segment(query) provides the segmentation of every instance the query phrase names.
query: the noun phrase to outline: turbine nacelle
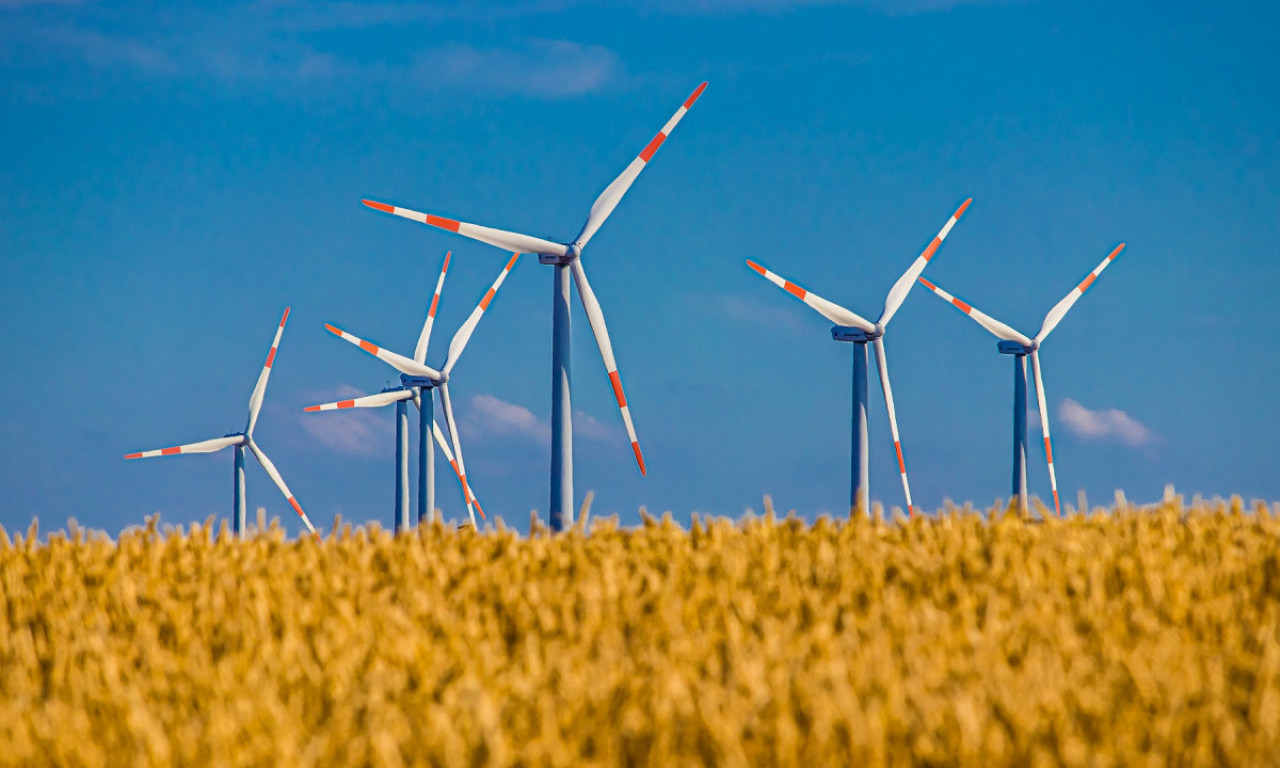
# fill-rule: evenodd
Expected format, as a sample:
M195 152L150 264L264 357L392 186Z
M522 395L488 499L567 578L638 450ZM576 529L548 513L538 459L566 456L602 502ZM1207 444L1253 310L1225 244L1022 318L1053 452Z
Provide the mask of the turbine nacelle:
M865 343L866 342L872 342L882 337L884 332L883 327L879 326L869 332L858 327L836 325L831 328L831 332L833 340L839 341Z
M385 389L382 391L391 391L392 389L415 388L430 389L442 385L448 381L449 377L447 373L442 372L439 379L433 379L429 377L404 374L400 374L401 387Z
M581 247L578 242L567 246L566 254L542 253L537 254L540 264L549 265L563 266L568 265L580 259Z
M1039 342L1033 339L1030 344L1025 345L1018 341L1002 340L998 342L998 349L1001 354L1016 355L1028 355L1036 351L1039 346Z

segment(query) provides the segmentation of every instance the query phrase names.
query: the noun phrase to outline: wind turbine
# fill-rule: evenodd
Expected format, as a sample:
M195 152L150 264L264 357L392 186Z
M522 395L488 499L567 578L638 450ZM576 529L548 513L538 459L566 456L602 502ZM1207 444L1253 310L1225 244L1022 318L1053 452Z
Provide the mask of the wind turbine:
M417 393L420 419L419 521L423 520L434 508L434 451L427 435L435 433L443 446L443 440L434 424L433 391L439 388L453 450L452 456L445 447L446 455L459 477L471 522L476 527L473 495L468 483L457 429L451 406L448 384L450 373L471 337L479 321L519 257L519 252L513 254L472 313L456 332L450 343L445 363L439 371L426 366L425 361L437 306L449 261L448 253L438 280L434 297L412 358L403 356L328 324L326 329L378 358L399 371L404 394L393 391L364 397L358 406L353 399L350 406L344 405L345 401L306 408L310 411L352 407L373 407L398 402L397 425L397 515L407 525L407 502L403 490L407 477L404 435L404 401Z
M922 253L892 287L888 294L880 317L874 324L849 310L812 293L751 260L746 262L749 267L800 300L836 325L831 330L833 340L854 342L853 363L853 413L851 459L851 508L867 511L869 499L869 462L867 416L868 400L866 343L873 345L909 514L914 517L914 512L897 423L884 348L883 338L887 325L907 296L914 283L971 202L970 198L964 201Z
M124 455L125 459L148 458L158 456L215 452L227 447L235 446L234 479L234 505L233 530L237 536L243 535L245 524L245 481L244 476L245 452L246 446L283 494L292 508L296 511L311 533L317 532L274 465L253 439L253 433L273 364L289 312L287 306L277 329L269 352L250 399L247 425L243 432L229 434L223 437L172 447Z
M583 249L616 207L637 177L706 87L706 82L700 84L632 162L596 199L580 232L571 243L557 243L544 239L460 221L369 200L361 201L368 207L423 223L508 250L538 254L540 263L555 266L553 302L552 375L552 437L550 519L553 530L563 530L573 524L570 317L570 274L576 285L604 363L641 473L646 474L645 465L628 407L601 307L587 279L580 257Z
M918 279L929 289L968 316L999 339L998 348L1000 353L1014 356L1014 409L1012 493L1017 495L1023 511L1029 509L1025 467L1026 449L1026 356L1030 357L1034 377L1048 470L1055 504L1055 514L1060 515L1060 505L1053 459L1045 393L1038 353L1038 349L1071 308L1104 270L1124 248L1125 244L1121 243L1086 277L1048 312L1036 337L1030 338L1004 323L993 318L923 278Z

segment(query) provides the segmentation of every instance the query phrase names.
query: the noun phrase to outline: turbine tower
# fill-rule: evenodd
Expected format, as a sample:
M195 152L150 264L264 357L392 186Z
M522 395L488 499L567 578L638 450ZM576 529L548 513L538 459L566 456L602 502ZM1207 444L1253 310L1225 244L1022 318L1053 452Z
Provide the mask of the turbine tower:
M571 243L557 243L531 236L450 219L369 200L361 201L368 207L443 229L508 250L538 254L540 263L554 266L552 361L552 437L550 519L553 530L563 530L573 524L570 319L570 276L574 281L605 365L639 469L646 475L645 465L622 386L602 310L589 283L580 257L584 248L613 211L637 177L706 87L705 81L695 89L682 105L623 172L596 199L580 232Z
M428 315L412 358L405 357L328 324L325 329L380 359L401 373L402 390L367 396L354 400L309 407L308 411L329 410L348 407L375 407L397 402L397 530L407 526L408 510L404 485L407 481L407 462L404 438L404 401L416 395L420 416L419 522L434 511L434 451L427 435L435 433L460 480L472 527L477 527L473 506L477 506L467 479L460 442L449 394L450 373L465 348L481 318L521 254L514 253L479 303L451 340L444 365L439 371L425 365L434 318L449 260L447 253ZM433 420L433 393L437 388L440 392L453 450L450 454Z
M1026 359L1029 355L1034 377L1045 452L1055 507L1055 515L1061 514L1053 457L1043 381L1038 352L1040 346L1072 307L1103 271L1126 246L1122 242L1086 277L1048 312L1036 337L1030 338L1004 323L993 318L923 278L918 279L934 293L968 316L999 339L998 351L1014 357L1014 405L1012 493L1018 497L1022 510L1029 510L1026 480Z
M223 437L161 449L128 454L123 458L130 459L186 454L215 452L227 447L235 446L233 498L233 531L238 536L242 536L245 528L245 488L244 471L246 446L271 478L311 533L316 533L315 529L274 465L254 440L253 433L273 364L289 312L287 306L277 329L269 352L250 399L247 425L243 432L229 434Z
M938 234L889 291L880 317L874 324L849 310L812 293L751 260L746 261L749 267L800 300L836 325L831 330L833 340L853 342L853 412L851 450L851 508L864 512L869 509L869 458L867 416L868 402L867 370L868 366L867 343L871 343L874 350L909 514L914 517L914 512L896 418L896 414L887 367L883 337L888 324L905 299L914 283L971 202L971 198L965 200L947 221Z

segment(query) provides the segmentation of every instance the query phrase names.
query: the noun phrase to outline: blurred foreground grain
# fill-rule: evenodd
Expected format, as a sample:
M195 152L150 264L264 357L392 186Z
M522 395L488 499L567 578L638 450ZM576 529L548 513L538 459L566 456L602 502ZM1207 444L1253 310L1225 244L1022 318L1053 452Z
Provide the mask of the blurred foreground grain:
M650 519L637 531L598 519L589 534L518 536L504 528L484 535L431 527L397 538L376 526L287 542L277 525L241 543L211 526L126 532L116 541L75 528L42 541L0 530L0 764L29 765L803 765L1277 765L1280 754L1280 521L1264 507L1218 504L1186 509L1174 498L1162 506L1031 524L1008 515L949 514L908 523L755 519L695 521L690 530Z

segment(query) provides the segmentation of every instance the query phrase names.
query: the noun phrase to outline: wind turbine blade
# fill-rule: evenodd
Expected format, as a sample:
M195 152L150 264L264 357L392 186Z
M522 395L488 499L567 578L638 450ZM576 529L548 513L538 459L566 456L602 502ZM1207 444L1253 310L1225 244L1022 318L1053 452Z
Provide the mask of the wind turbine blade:
M1125 243L1121 243L1077 286L1055 306L1048 313L1036 338L1036 342L1043 342L1059 323L1065 315L1091 285L1101 273L1125 247Z
M451 406L447 382L439 388L441 393L448 428L452 442L454 455L457 463L456 470L463 488L466 504L473 528L478 530L473 509L473 501L469 485L466 479L466 473L456 425Z
M440 372L411 359L385 349L326 323L325 328L332 333L364 350L387 363L397 370L408 375L425 376L437 381L441 376Z
M797 285L751 260L746 260L748 266L771 282L799 299L830 321L838 325L858 328L867 332L875 332L875 325L849 310L825 299Z
M399 389L350 399L305 407L304 411L313 412L359 408L380 407L399 401L414 398L414 391L410 389Z
M643 476L647 474L644 460L632 421L627 401L625 396L602 310L588 281L580 259L572 262L571 271L599 349L618 404L637 464Z
M460 471L456 460L439 426L439 422L433 420L432 426L434 439L441 449L446 459L453 469L460 482L464 488L464 495L469 491L469 487ZM481 515L481 519L487 519L487 518L481 506L473 492L471 492L471 498L477 512Z
M406 218L453 232L469 238L495 246L504 250L526 253L541 253L563 256L567 254L567 246L531 236L454 220L368 200L361 201L370 208Z
M593 204L587 220L574 242L580 249L585 247L590 240L613 211L651 158L703 92L708 83L702 82L633 161L626 168L599 196Z
M450 262L451 250L445 254L444 260L425 322L416 346L413 358L419 364L424 363L428 349L430 337L437 309L440 296Z
M937 295L951 304L976 322L985 329L1002 340L1013 341L1029 346L1032 340L1006 324L991 317L932 283L921 275L917 280Z
M271 461L252 440L247 440L248 446L256 459L283 494L290 505L306 525L310 532L314 534L316 530L288 487L279 472Z
M255 426L275 357L290 310L286 307L274 337L273 342L261 372L251 396L249 403L249 414L246 429L246 435L251 435Z
M894 444L903 484L905 497L910 516L914 518L914 513L909 486L896 418L896 413L891 388L883 342L882 338L875 338L874 343L878 371L880 377Z
M877 324L885 327L904 301L914 284L951 230L970 205L972 198L967 198L947 221L937 235L893 286L887 296L884 308Z
M194 443L154 450L138 452L125 455L124 459L133 459L186 454L214 452L244 442L244 436L237 435L213 439Z
M1049 475L1055 504L1055 515L1060 516L1061 512L1052 451L1048 415L1046 404L1046 397L1038 355L1038 350L1033 350L1030 355L1034 375L1038 409L1039 410Z
M513 253L503 270L499 274L490 288L451 340L446 361L442 372L447 376L457 361L472 335L479 321L519 257L520 253Z

